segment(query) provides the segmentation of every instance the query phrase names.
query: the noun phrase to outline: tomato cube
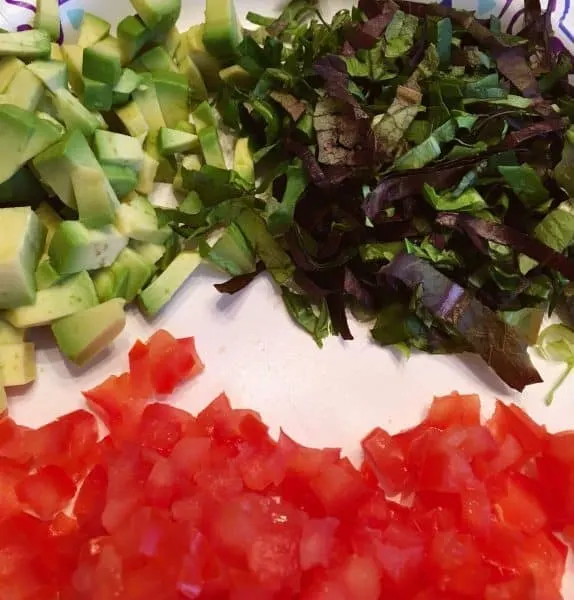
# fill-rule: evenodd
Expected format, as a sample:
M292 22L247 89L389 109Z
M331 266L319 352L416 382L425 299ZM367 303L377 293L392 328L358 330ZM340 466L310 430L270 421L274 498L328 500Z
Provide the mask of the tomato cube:
M19 500L26 506L33 511L43 520L49 520L58 512L64 509L74 496L76 489L73 481L61 468L54 466L45 466L18 483L16 490Z

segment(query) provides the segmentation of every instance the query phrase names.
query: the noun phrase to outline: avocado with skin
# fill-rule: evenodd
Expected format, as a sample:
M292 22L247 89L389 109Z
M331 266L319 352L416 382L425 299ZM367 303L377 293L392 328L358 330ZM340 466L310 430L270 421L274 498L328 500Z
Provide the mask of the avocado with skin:
M112 164L108 165L104 164L102 168L118 198L122 199L132 192L136 188L138 181L138 174L131 168Z
M181 12L181 0L130 0L132 5L142 20L146 27L153 31L167 31L176 24Z
M4 314L4 318L16 328L26 328L46 325L81 310L95 306L99 303L93 282L87 272L81 272L66 278L52 287L37 292L35 303L28 306L22 306L8 310Z
M41 30L26 30L24 31L0 33L0 56L11 56L23 59L44 59L49 57L51 53L51 39L48 32Z
M0 345L0 380L5 388L27 385L36 379L36 371L35 348L34 343L20 343Z
M96 306L80 311L53 323L51 328L59 348L68 359L79 366L83 366L110 345L124 329L126 321L126 316L124 310L125 300L116 298Z
M130 168L137 172L142 168L144 152L137 139L124 135L107 131L100 130L95 132L93 142L96 155L100 163L110 165L125 166Z
M98 229L89 229L78 221L63 221L55 232L48 250L48 254L53 265L60 274L67 275L84 271L93 271L111 265L121 251L127 244L127 238L118 231L115 227L109 226Z
M122 69L121 53L119 44L116 38L109 36L91 46L83 50L82 76L99 81L109 85L113 88L120 80Z
M243 35L240 23L236 12L234 0L206 0L205 17L205 24L203 34L203 43L210 54L223 61L227 61L232 60L236 53L236 49L243 39Z
M31 62L27 67L37 78L41 80L46 88L52 92L56 92L58 89L67 88L68 82L67 67L66 62L49 60Z
M83 48L91 46L100 41L109 35L111 27L109 22L89 12L85 11L80 25L77 45Z
M59 4L58 0L37 0L36 5L36 10L34 22L34 26L36 30L45 30L50 36L51 40L57 41L59 37L61 24L59 10Z

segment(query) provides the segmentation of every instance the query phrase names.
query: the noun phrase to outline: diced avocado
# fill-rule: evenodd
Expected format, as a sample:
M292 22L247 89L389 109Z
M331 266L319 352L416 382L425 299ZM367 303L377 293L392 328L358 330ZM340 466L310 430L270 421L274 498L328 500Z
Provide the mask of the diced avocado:
M45 60L43 61L35 61L29 64L28 67L36 77L38 77L51 92L54 92L59 89L66 88L68 83L67 66L65 62L49 60L50 61Z
M37 290L39 291L47 289L51 287L62 280L63 276L56 271L50 261L47 255L40 260L35 272L35 282Z
M44 201L43 200L34 211L46 229L46 236L45 247L47 248L50 242L54 232L62 221L62 219L57 212L53 209L51 205Z
M219 76L219 72L223 67L222 62L210 54L205 47L203 42L204 24L193 25L187 32L186 36L186 45L182 45L182 52L185 48L187 54L199 70L208 89L211 91L217 90L221 83Z
M128 247L122 251L113 265L96 273L93 278L100 302L104 302L114 297L121 297L127 302L132 302L150 279L156 267L132 249Z
M244 137L237 140L234 153L234 162L233 169L239 176L249 184L253 184L255 181L255 171L253 159L253 156L249 147L249 138Z
M54 61L58 61L65 62L64 60L63 53L62 55L60 44L53 42L52 41L51 47L50 60Z
M161 127L165 127L166 125L153 81L151 77L147 77L140 87L133 92L133 99L137 104L141 111L148 125L150 133L157 133Z
M148 135L149 127L145 118L139 106L136 102L132 101L115 110L116 115L125 129L130 135L138 140L142 145Z
M21 69L25 67L25 63L16 57L10 56L6 57L0 58L0 94L3 94L10 83L15 76Z
M54 104L60 119L66 126L70 130L79 129L86 137L90 137L97 129L105 129L106 125L99 113L88 110L68 89L59 89L54 95Z
M103 170L98 164L97 168L77 164L72 167L71 174L71 180L75 196L80 222L90 228L100 228L113 223L119 203L117 196Z
M256 262L254 253L247 241L241 230L236 224L232 223L214 245L208 253L207 258L216 266L233 276L237 276L254 272L256 267Z
M166 251L166 247L163 245L146 242L142 242L135 240L130 240L129 246L150 264L155 264L162 258Z
M36 379L36 369L35 348L33 343L18 343L14 344L8 344L0 346L0 379L5 387L10 387L26 385L32 382Z
M53 265L60 274L65 275L86 271L96 270L111 265L121 251L127 244L127 238L121 234L115 227L109 226L97 230L88 228L78 221L63 221L55 232L48 250L48 254Z
M187 78L190 90L190 97L193 101L198 102L207 99L208 93L205 83L201 74L194 62L188 56L184 56L178 63L179 72Z
M22 306L5 312L4 318L14 326L22 329L50 324L54 321L84 309L98 305L98 298L92 280L87 272L81 272L66 278L52 287L37 292L35 304L28 306Z
M162 128L159 133L158 142L158 149L162 155L167 156L177 153L182 153L199 150L199 138L194 134L185 132L174 129Z
M201 262L201 257L197 252L191 251L184 251L177 256L164 271L149 285L139 294L139 304L145 314L150 317L156 316L163 307L172 299L175 294L182 286Z
M9 179L0 185L0 205L14 206L25 205L34 205L46 198L46 193L41 184L33 174L28 167L22 167Z
M83 102L86 108L91 111L107 111L111 109L113 102L113 89L109 84L85 77L83 79L83 92L82 96Z
M144 23L149 29L159 31L166 31L175 25L180 15L181 9L181 0L130 0L132 5Z
M199 214L203 208L203 204L199 195L197 192L192 190L188 193L186 197L180 204L178 208L182 212L189 214Z
M61 52L68 69L68 77L71 88L75 93L80 94L83 90L83 81L82 77L83 63L83 54L84 50L80 45L63 44L61 47Z
M91 46L100 41L109 35L111 27L110 23L93 14L88 12L84 12L78 35L77 45L83 48Z
M173 186L176 191L185 191L186 187L184 182L187 173L200 170L202 166L202 161L200 157L196 155L188 155L183 157L179 166L175 177L173 181Z
M29 69L25 68L20 70L14 77L8 86L1 100L2 103L13 105L28 111L35 111L44 93L44 86L41 80Z
M25 331L14 327L6 321L0 319L0 345L13 344L19 344L24 342Z
M198 135L201 148L206 164L217 168L226 169L226 164L219 138L218 130L214 127L207 127L198 131Z
M82 69L82 76L106 83L113 87L117 84L121 76L122 69L121 62L121 54L118 42L115 38L109 36L93 45L84 49Z
M197 132L195 127L194 124L187 120L182 120L178 122L177 122L175 126L175 129L189 133L196 134Z
M59 4L58 0L37 0L36 5L36 10L34 22L35 29L39 30L43 30L47 32L52 40L57 41L59 37L61 24L60 23Z
M235 56L237 47L241 42L243 38L242 30L236 13L234 0L206 0L205 19L205 23L203 35L203 42L208 52L217 58L225 61L230 60Z
M138 180L138 175L134 170L128 167L113 165L102 165L103 170L118 198L123 198L135 190Z
M155 46L140 55L132 64L133 68L140 71L147 71L151 72L156 71L167 71L178 72L178 67L166 50L160 46Z
M220 69L219 75L220 79L230 85L243 90L248 90L253 88L257 80L251 74L239 65L232 65L221 70Z
M144 153L138 140L132 137L107 131L99 130L94 135L94 148L99 161L103 164L108 164L129 167L135 171L139 171L143 163Z
M124 311L125 301L121 299L113 299L100 305L77 312L52 324L51 328L59 348L65 356L77 365L82 366L108 347L123 330L126 322L126 316Z
M139 173L138 182L136 187L136 191L144 195L152 194L159 164L159 161L156 160L148 154L144 154L144 161L141 169Z
M122 70L122 75L118 83L113 90L113 104L116 105L126 104L130 99L132 94L137 88L141 82L142 78L139 74L128 68Z
M189 101L190 95L189 83L184 75L167 71L153 73L152 77L156 94L162 115L166 125L173 128L180 121L189 119L190 105Z
M36 290L34 280L34 272L44 248L46 229L30 207L0 208L0 230L2 234L0 238L0 308L10 308L33 303L36 296Z
M132 239L147 242L159 244L164 243L173 231L167 226L159 228L158 219L154 208L146 197L136 193L132 193L126 201L122 202L117 212L115 225L122 234Z
M52 124L27 111L11 105L0 105L0 138L5 147L10 148L10 152L4 154L0 166L0 183L7 181L27 162L46 148L57 141L61 135L61 131Z
M195 108L192 113L192 119L197 131L198 132L207 127L217 127L217 121L213 109L207 101L204 101Z
M156 37L156 42L164 47L165 49L172 58L174 57L181 42L182 35L177 28L178 27L173 26L166 33L160 32Z
M152 39L153 35L138 16L127 16L118 23L117 30L117 35L122 56L122 63L126 64L130 63L143 47L147 43Z
M39 59L48 58L51 53L51 41L50 36L46 31L36 30L27 30L18 32L4 33L0 33L0 56L14 56L23 59Z

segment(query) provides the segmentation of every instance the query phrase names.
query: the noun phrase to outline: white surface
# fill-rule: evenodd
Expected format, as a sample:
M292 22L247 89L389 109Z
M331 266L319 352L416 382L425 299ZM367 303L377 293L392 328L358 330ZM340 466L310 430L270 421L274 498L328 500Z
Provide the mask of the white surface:
M358 440L377 424L393 432L418 423L433 395L446 394L454 390L482 395L485 414L490 412L496 397L519 403L538 421L547 424L551 430L574 428L574 376L562 387L551 407L544 406L543 397L563 368L534 359L547 382L529 388L522 397L507 388L476 357L453 358L416 355L407 361L371 343L368 330L352 324L356 339L346 343L335 338L328 339L323 350L318 349L311 338L291 322L278 295L268 279L261 277L245 291L233 297L220 296L212 286L223 278L202 266L159 318L149 324L133 308L127 329L107 354L87 370L79 371L66 363L48 335L39 335L38 361L39 373L37 384L10 397L10 414L20 423L35 427L84 404L79 390L90 388L109 375L127 369L127 350L137 338L146 338L157 328L166 328L177 336L195 335L199 352L208 367L203 375L176 395L174 402L195 414L221 391L226 390L234 405L257 409L276 432L280 425L299 442L319 446L340 446L353 458L358 457ZM133 11L126 0L91 0L82 5L112 21ZM184 9L180 29L202 20L203 0L184 0ZM269 14L274 4L263 0L236 0L241 13L251 10ZM339 0L329 6L339 8L349 4ZM569 587L565 597L574 598L574 586Z

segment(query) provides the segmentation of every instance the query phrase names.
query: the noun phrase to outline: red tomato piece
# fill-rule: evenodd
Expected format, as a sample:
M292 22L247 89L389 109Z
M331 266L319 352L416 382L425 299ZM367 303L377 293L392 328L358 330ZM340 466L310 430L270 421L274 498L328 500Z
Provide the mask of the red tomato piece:
M28 475L28 468L16 462L9 459L0 457L0 529L2 521L18 513L21 509L21 503L17 495L16 490L17 485Z
M468 427L480 425L480 399L478 395L461 395L455 392L450 395L441 397L434 398L426 418L425 422L428 426L443 429L456 425Z
M409 475L407 469L404 454L399 444L386 432L380 428L376 428L367 436L363 440L361 444L367 461L369 465L375 474L381 486L387 494L393 496L406 490L409 479Z
M156 507L169 508L176 492L176 481L177 475L168 459L160 459L154 465L145 484L145 493L147 503Z
M194 433L199 431L196 421L189 413L166 404L160 403L152 403L147 406L143 412L137 435L141 445L156 451L164 456L169 456L175 446L188 431Z
M101 515L104 509L106 501L108 482L108 475L105 467L98 464L89 473L81 485L74 504L74 515L81 526L92 538L103 534L103 529L101 523Z
M287 528L277 528L273 531L263 533L257 537L248 550L247 559L249 568L257 577L263 583L279 587L283 584L290 587L292 581L298 577L298 555L299 539L296 532Z
M64 509L75 494L76 489L73 481L61 468L54 466L45 466L18 483L16 490L19 500L27 507L33 511L43 520L49 520L58 512Z
M279 435L278 446L280 450L286 457L288 470L297 475L307 478L311 478L319 474L327 467L337 462L340 457L340 449L333 448L319 449L305 447L292 440L285 432L281 430Z
M574 466L574 431L563 431L550 436L547 452L548 455L560 461L569 465Z
M328 567L335 538L335 533L339 525L339 520L331 517L320 519L310 519L304 523L302 533L299 550L299 559L302 570L306 571L318 566Z
M342 582L346 589L349 598L355 598L363 600L378 600L381 593L381 585L379 572L376 564L373 558L353 555L348 558L346 562L338 568L337 578Z
M531 576L529 576L519 576L519 577L506 581L490 584L486 587L485 592L484 600L536 600L536 594Z
M148 400L152 398L154 394L154 390L150 376L150 370L149 349L147 345L138 339L129 351L129 370L131 383L134 396L139 399Z

